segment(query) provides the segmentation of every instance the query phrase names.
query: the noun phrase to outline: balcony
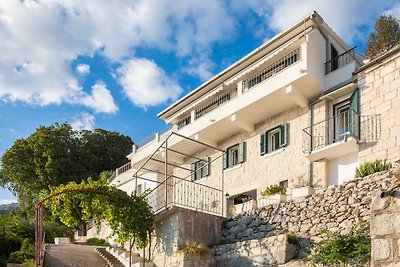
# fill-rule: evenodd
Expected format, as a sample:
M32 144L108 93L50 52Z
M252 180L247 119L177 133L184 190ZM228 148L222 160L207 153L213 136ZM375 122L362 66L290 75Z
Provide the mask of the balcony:
M303 152L310 161L316 161L322 159L333 159L350 153L357 152L359 148L358 143L361 141L370 141L379 139L380 129L380 117L377 115L372 115L362 116L352 109L348 110L330 118L303 129Z
M361 65L357 60L354 49L356 48L354 47L345 52L330 60L325 63L325 88L330 89L334 87L338 84L338 81L346 82L352 80L352 73Z

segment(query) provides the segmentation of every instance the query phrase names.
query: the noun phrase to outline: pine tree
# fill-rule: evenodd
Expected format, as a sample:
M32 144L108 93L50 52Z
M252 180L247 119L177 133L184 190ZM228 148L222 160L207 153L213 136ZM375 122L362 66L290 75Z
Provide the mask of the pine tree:
M382 15L376 20L375 25L375 32L370 32L368 42L364 57L371 59L395 46L400 43L400 20L390 15Z

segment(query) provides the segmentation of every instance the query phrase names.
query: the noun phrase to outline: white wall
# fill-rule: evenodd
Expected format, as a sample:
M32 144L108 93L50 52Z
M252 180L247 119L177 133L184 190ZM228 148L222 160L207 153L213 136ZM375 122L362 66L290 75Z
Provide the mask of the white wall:
M356 153L349 154L342 157L331 160L328 162L329 168L329 186L332 185L338 185L344 182L345 181L353 179L355 174L355 170L358 165L358 152L354 152Z

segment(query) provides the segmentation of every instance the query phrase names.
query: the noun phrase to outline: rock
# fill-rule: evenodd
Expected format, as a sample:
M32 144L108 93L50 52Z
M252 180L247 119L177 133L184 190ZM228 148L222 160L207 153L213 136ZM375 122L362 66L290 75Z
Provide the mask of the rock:
M243 225L247 225L251 223L254 219L255 218L249 217L245 216L247 217L242 217L238 219L237 223Z

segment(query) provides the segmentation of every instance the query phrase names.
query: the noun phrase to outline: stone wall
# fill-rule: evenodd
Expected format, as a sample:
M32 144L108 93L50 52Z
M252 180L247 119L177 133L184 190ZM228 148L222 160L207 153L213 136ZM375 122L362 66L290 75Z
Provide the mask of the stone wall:
M155 223L155 236L152 241L152 249L153 260L156 266L175 266L174 264L179 261L181 255L174 252L178 249L182 247L186 241L196 241L199 243L209 246L218 242L221 237L221 226L223 219L216 216L189 210L182 210L178 209L172 212L163 219Z
M372 214L371 223L372 252L371 259L371 266L378 267L400 266L400 194L399 190L394 197L381 198L381 192L377 191L373 200L371 207ZM394 180L398 185L400 178L400 169L397 169L398 175Z
M367 131L361 131L361 139L359 155L359 162L361 163L378 159L386 159L393 161L400 158L400 64L400 45L395 48L375 60L363 66L358 73L358 84L361 93L360 98L360 107L361 115L379 115L381 123L380 126L381 130L378 139L373 136L362 136Z
M344 234L349 233L355 225L362 221L370 219L370 214L371 192L380 188L386 188L391 176L388 172L381 172L362 179L349 181L339 186L331 187L317 194L313 195L294 201L272 205L256 209L243 213L224 222L222 233L224 242L233 242L254 239L259 239L267 236L271 236L281 232L291 232L300 237L309 238L313 241L320 241L320 229L324 228Z

